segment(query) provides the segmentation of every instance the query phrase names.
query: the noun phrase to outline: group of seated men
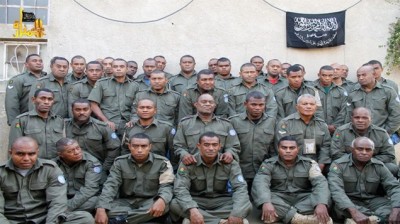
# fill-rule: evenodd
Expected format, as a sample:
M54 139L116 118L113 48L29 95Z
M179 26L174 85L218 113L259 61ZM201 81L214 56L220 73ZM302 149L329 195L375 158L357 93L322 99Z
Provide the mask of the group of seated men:
M400 127L400 102L396 85L381 77L382 67L378 61L373 60L361 66L357 71L358 83L352 83L340 74L342 65L322 66L315 81L304 81L305 69L300 64L288 67L283 78L280 60L272 59L266 64L267 74L263 73L258 63L261 57L257 56L241 66L239 78L230 74L230 62L228 58L210 59L210 68L195 72L193 56L185 55L180 60L181 72L174 76L164 71L166 61L162 56L146 59L143 64L144 73L136 77L128 73L129 63L122 59L105 58L102 62L94 61L87 63L81 55L71 59L72 73L68 74L69 62L63 57L54 57L51 61L51 73L45 75L40 55L29 55L26 60L27 72L14 77L8 83L6 94L6 106L8 121L11 126L9 140L10 160L3 166L12 177L1 177L0 182L4 200L4 216L10 223L19 222L47 223L49 219L68 223L87 215L84 211L93 213L96 223L144 223L148 222L199 223L244 223L253 205L262 210L261 219L266 223L280 222L289 223L331 223L333 218L351 223L390 223L399 220L396 201L398 168L395 161L392 137ZM42 192L35 196L35 185L30 179L45 168L48 163L52 170L46 180L54 179L54 184L67 194L60 196L56 212L50 217L45 212L24 206L22 201L15 201L16 197L24 197L27 191L36 200L53 201L47 193L50 183L43 184ZM28 185L21 184L13 190L6 184L28 181ZM33 210L34 215L21 216L21 212L28 214ZM211 71L214 60L218 68ZM16 193L9 199L7 191ZM26 145L30 145L30 152L24 151ZM13 209L19 202L21 210ZM390 196L390 200L383 200L385 195ZM81 216L73 215L78 210Z

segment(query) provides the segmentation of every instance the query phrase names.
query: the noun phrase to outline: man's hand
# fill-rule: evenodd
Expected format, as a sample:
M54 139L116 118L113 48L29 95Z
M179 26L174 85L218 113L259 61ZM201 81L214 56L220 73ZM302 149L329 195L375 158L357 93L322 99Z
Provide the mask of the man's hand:
M229 215L227 224L243 224L243 218L239 217L230 216Z
M315 207L314 212L314 214L317 218L319 223L328 223L328 222L330 219L329 212L328 214L327 206L323 204L319 204Z
M130 128L134 126L134 125L133 121L130 121L126 123L125 126L126 128Z
M191 208L190 211L190 223L193 224L205 224L204 219L204 218L201 214L197 208Z
M365 215L356 209L354 208L349 208L348 210L351 215L353 220L358 224L369 224L369 217Z
M223 163L228 164L232 163L233 159L233 155L230 152L227 152L223 153L220 157L220 161Z
M183 164L187 166L193 164L197 162L197 161L194 156L190 154L185 154L187 155L183 156L182 161Z
M392 208L391 212L389 216L389 224L396 224L400 223L400 208Z
M264 203L262 209L262 215L261 220L265 221L263 222L266 223L272 223L277 221L278 216L272 203Z
M116 126L114 122L108 121L106 121L107 125L114 131L116 130Z
M318 164L321 171L321 173L322 173L325 167L325 164Z
M165 202L160 196L153 204L149 210L146 212L148 213L152 216L155 217L159 217L163 215L165 208Z
M331 135L335 132L336 128L334 125L328 125L328 129Z
M104 208L97 208L96 210L95 219L95 223L98 224L108 224L108 217Z

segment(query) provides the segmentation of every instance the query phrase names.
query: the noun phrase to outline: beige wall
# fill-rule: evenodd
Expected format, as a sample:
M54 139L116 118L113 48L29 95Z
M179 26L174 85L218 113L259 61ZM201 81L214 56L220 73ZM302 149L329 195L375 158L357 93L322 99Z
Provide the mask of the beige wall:
M239 66L255 55L262 55L266 60L276 58L281 60L305 65L309 79L314 79L320 66L335 62L348 64L350 68L351 79L355 79L355 70L363 63L371 59L384 60L386 48L380 46L385 45L388 35L388 25L395 21L396 16L400 16L400 7L381 0L364 0L346 11L346 45L332 48L305 50L286 48L285 13L273 8L261 0L197 0L181 11L174 15L158 22L142 24L127 24L108 21L89 13L71 0L53 0L50 5L49 24L46 28L48 43L42 50L47 69L49 59L53 56L58 55L70 58L76 54L80 54L91 60L101 57L110 56L136 60L140 65L145 58L160 54L164 55L168 62L166 70L175 73L179 71L178 65L180 56L190 53L197 59L197 70L207 67L208 58L225 56L231 59L233 67L233 73L237 74ZM149 0L143 1L109 0L98 1L88 0L77 0L81 3L98 14L115 19L129 21L141 21L159 18L172 12L186 4L190 0ZM340 11L359 1L357 0L304 0L300 1L286 0L266 0L282 10L303 13L324 13ZM0 37L12 37L13 32L12 25L0 25ZM5 125L3 107L1 107L1 125ZM4 66L3 55L0 53L0 66ZM389 77L400 81L398 73ZM6 130L1 128L1 136L7 135Z

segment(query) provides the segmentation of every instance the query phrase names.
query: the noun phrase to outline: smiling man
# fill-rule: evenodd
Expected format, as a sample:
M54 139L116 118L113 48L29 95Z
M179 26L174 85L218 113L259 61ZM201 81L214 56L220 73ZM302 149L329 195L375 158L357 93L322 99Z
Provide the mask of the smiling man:
M266 223L274 223L281 220L285 223L299 224L310 223L333 223L328 213L328 206L330 203L330 194L327 181L322 174L317 162L311 159L301 156L299 152L300 150L295 138L291 136L285 136L278 140L278 156L273 157L264 161L254 179L252 190L252 194L255 204L258 208L262 208L262 214L261 219Z

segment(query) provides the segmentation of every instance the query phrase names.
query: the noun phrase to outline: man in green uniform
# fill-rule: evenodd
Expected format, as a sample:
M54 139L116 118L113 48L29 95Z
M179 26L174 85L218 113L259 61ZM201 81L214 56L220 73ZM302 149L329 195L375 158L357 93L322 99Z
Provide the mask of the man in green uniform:
M208 63L208 69L212 71L214 75L217 75L218 73L218 67L217 63L218 59L216 58L211 58Z
M135 76L136 72L137 74L138 65L136 61L127 61L128 65L127 77L132 80L136 79Z
M69 73L66 77L67 82L68 80L68 83L72 84L79 81L84 79L86 75L85 74L86 60L83 56L79 55L77 55L71 58L70 64L72 71L73 72Z
M264 59L260 56L256 55L251 58L249 62L255 66L258 74L258 77L262 77L266 75L265 74L263 71L264 63Z
M368 137L373 141L375 146L374 153L373 157L378 160L384 163L391 172L396 176L398 171L398 167L395 162L395 150L392 142L386 130L377 126L372 124L372 119L371 112L369 109L362 107L357 107L352 112L351 122L339 127L335 132L332 138L330 150L330 153L332 160L338 159L344 155L351 152L351 144L354 139L361 136Z
M181 69L180 73L171 78L170 83L170 85L171 89L180 93L181 93L185 90L190 86L196 82L196 76L195 65L196 65L194 57L190 55L185 55L180 58L180 65Z
M107 173L112 165L114 160L120 153L120 141L114 131L105 123L90 116L92 112L89 101L85 99L79 99L73 102L72 107L73 118L66 121L65 124L66 137L76 140L81 148L96 158L102 163L105 173Z
M230 89L235 83L239 82L241 81L237 81L237 77L234 77L231 73L231 62L228 58L222 57L218 59L217 63L217 67L218 75L216 75L215 80L216 81L215 84L216 86L226 90Z
M287 74L288 86L284 87L280 89L275 93L275 97L278 107L277 120L279 121L285 117L296 112L296 106L297 98L301 95L306 94L310 94L316 97L317 112L317 116L322 117L323 110L318 91L314 88L305 84L304 81L304 75L303 71L300 66L296 65L292 65L287 70Z
M333 63L330 65L333 69L333 77L332 82L337 86L339 86L346 90L349 94L352 91L356 83L353 82L344 78L343 77L345 73L345 69L344 71L342 65L337 63Z
M265 105L266 107L265 96L260 92L254 91L247 94L245 104L246 112L230 117L230 121L233 127L236 131L240 141L241 149L239 156L240 166L250 191L251 189L253 179L259 167L264 160L276 154L274 146L274 134L276 119L267 115L265 112Z
M334 83L333 82L333 75L334 71L332 67L328 65L325 65L320 68L318 75L318 79L314 82L313 87L318 91L320 98L322 106L323 112L323 118L327 124L329 131L332 136L337 127L343 125L346 117L347 107L346 103L348 94L347 91Z
M347 119L350 120L351 111L355 108L360 107L365 107L371 110L373 119L372 123L384 129L391 135L400 128L400 100L397 93L394 89L379 82L375 79L374 74L375 74L373 66L367 64L360 67L357 71L358 84L355 87L353 91L349 93L348 102L348 114Z
M173 75L165 71L165 69L167 62L164 56L162 55L156 55L158 56L154 56L153 59L157 62L156 69L164 72L168 81L169 80L171 79Z
M284 78L280 75L281 73L281 62L277 59L272 59L270 60L269 60L266 66L267 72L264 76L259 76L257 77L261 83L271 88L275 94L279 89L287 86L288 82L286 78Z
M63 172L66 179L67 187L68 209L70 211L82 211L93 212L95 208L98 198L96 195L100 192L100 184L102 168L101 163L94 157L87 152L83 152L77 141L69 138L61 138L56 144L58 155L54 160Z
M144 60L142 67L144 73L138 75L136 79L133 81L138 84L139 88L139 90L146 90L150 88L151 87L150 80L150 74L157 69L157 61L152 58L146 58L148 59Z
M97 205L95 219L97 224L108 224L108 221L119 220L119 223L129 223L133 224L140 223L144 223L155 218L159 218L167 213L169 209L169 204L173 196L172 192L174 177L173 170L171 165L167 158L158 155L150 152L152 147L150 137L143 133L139 133L132 136L129 141L130 154L121 156L116 159L110 171L110 174L104 186Z
M144 99L151 99L157 105L158 111L155 117L159 120L167 122L175 126L178 122L178 114L180 97L180 93L169 89L167 85L168 81L164 72L159 70L154 70L156 71L151 72L149 77L150 81L150 87L144 90L139 91L136 95L132 107L133 119L137 118L136 109L136 105L139 100Z
M194 155L195 163L190 165L180 164L174 185L174 193L175 197L171 203L171 215L174 220L177 216L184 218L183 224L198 223L210 224L215 223L225 224L230 223L238 223L236 224L249 223L246 219L251 210L251 204L248 195L246 183L242 175L238 162L234 161L228 165L221 160L221 155L219 152L221 148L221 144L219 136L213 132L205 132L199 137L197 145L199 152Z
M321 119L315 116L317 106L315 97L309 94L305 94L298 97L296 108L297 112L290 115L280 121L277 125L275 136L276 142L284 136L292 136L296 138L300 151L300 155L310 158L318 162L321 169L325 174L324 168L326 164L330 164L331 160L330 155L330 145L331 139L327 124Z
M227 90L229 96L229 100L230 116L241 113L245 112L244 102L248 93L252 91L258 91L264 94L265 98L266 105L265 109L266 109L265 113L271 117L276 117L277 113L277 106L272 89L260 83L257 79L257 75L256 67L250 63L246 63L241 66L240 71L240 79L237 79L237 83L232 84L231 88Z
M114 72L113 69L112 62L113 64L114 58L112 57L106 57L102 60L101 61L104 70L104 74L103 77L105 78L109 77L113 77Z
M374 70L374 76L377 81L382 84L384 84L391 87L395 90L398 95L399 93L399 89L397 83L389 79L387 79L383 77L382 76L383 69L382 64L380 61L376 60L371 60L367 63L372 66L373 66Z
M7 116L7 122L10 126L12 122L18 115L29 111L29 94L32 84L36 82L37 79L42 77L47 74L43 71L43 62L41 58L38 54L31 54L27 56L24 66L25 65L27 71L23 73L13 77L9 80L7 85L5 99L5 108Z
M68 91L70 87L69 81L65 78L68 72L69 63L68 60L62 57L53 57L50 63L51 73L43 77L38 79L32 86L30 90L29 96L32 97L37 89L46 88L52 90L54 94L54 103L51 110L54 114L61 116L63 118L68 118ZM32 110L34 109L34 105L29 103L29 109Z
M228 102L228 94L225 90L215 86L215 76L211 70L205 69L196 74L197 78L196 84L189 87L183 92L180 100L179 109L179 120L188 115L192 115L196 114L196 110L194 104L199 96L204 93L208 93L213 95L216 104L216 108L214 112L217 116L227 117L229 113Z
M143 99L138 101L136 108L138 119L133 121L132 127L128 127L124 135L122 150L121 155L124 155L130 152L128 147L129 145L129 139L134 135L140 133L145 133L150 137L152 141L152 145L151 152L171 159L171 155L173 152L173 138L176 132L175 128L169 123L156 119L155 116L157 112L157 107L154 101L147 99Z
M197 151L196 145L197 145L199 137L203 132L211 131L215 132L219 137L222 145L221 150L222 154L221 161L227 163L231 163L234 159L239 161L240 143L236 132L229 121L226 119L215 116L213 112L216 106L213 96L207 93L199 96L199 97L195 104L195 106L198 114L189 116L182 119L178 125L177 132L174 138L174 154L186 165L195 164L195 159L194 155Z
M95 61L90 61L86 66L86 76L83 80L79 81L76 82L72 84L69 90L68 98L69 112L69 116L72 117L72 115L71 106L74 101L80 98L87 99L96 82L101 78L103 74L103 70L102 66L99 62Z
M100 120L107 123L110 128L115 131L121 138L123 134L126 122L130 121L133 101L137 92L138 92L139 87L129 79L126 77L127 67L127 62L123 59L117 58L112 63L114 73L112 77L101 79L97 81L88 98L91 102L91 107L94 114Z
M5 224L30 223L45 224L43 223L82 224L93 224L94 220L90 213L82 211L69 212L67 205L67 184L62 172L53 161L38 158L39 148L35 140L29 137L21 137L14 140L9 151L10 159L5 163L0 166L0 223Z
M55 144L57 141L63 137L64 122L62 118L50 112L54 102L54 95L52 91L48 89L39 89L35 91L32 100L34 106L35 106L33 110L19 115L12 123L9 135L9 149L11 148L11 144L19 137L24 136L28 136L36 140L36 141L39 146L39 158L51 159L56 157L57 155Z
M352 150L351 154L346 155L335 161L331 164L328 178L330 190L332 194L332 198L335 204L334 210L338 217L342 219L347 218L345 224L366 223L400 223L400 185L396 179L384 165L381 161L373 158L374 150L374 142L370 139L366 137L358 137L352 143Z
M262 214L261 219L266 223L273 223L277 221L282 221L285 223L299 224L310 223L333 223L328 213L328 207L330 203L330 194L327 181L323 175L317 163L313 160L299 155L299 148L295 138L291 136L285 136L278 141L278 156L265 160L260 167L254 179L252 190L252 194L255 204L258 208L262 208Z

